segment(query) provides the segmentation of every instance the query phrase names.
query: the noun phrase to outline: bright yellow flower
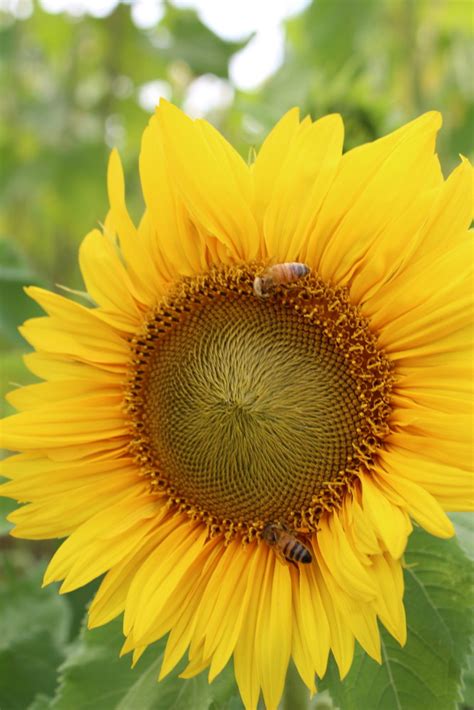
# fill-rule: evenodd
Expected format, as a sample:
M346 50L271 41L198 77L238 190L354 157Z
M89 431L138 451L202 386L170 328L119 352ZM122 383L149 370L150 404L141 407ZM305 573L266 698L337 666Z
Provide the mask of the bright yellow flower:
M135 662L150 643L170 632L160 678L170 672L188 649L187 678L209 667L210 682L233 657L236 677L245 706L255 709L261 689L267 709L277 707L291 656L308 688L315 690L315 675L323 677L331 650L343 677L351 666L355 638L376 661L381 661L377 618L402 645L406 635L401 561L414 521L438 537L450 537L454 530L443 510L465 510L471 506L472 297L471 168L465 159L445 182L433 147L441 117L431 112L388 136L342 155L343 125L337 114L313 122L292 109L276 126L249 167L206 121L193 121L164 101L145 131L139 167L147 211L136 227L125 207L123 176L118 153L112 152L108 179L110 210L103 231L93 230L81 245L80 262L87 290L98 306L92 309L36 287L27 290L49 315L27 321L21 331L37 351L25 357L30 370L46 381L14 391L9 400L21 412L3 421L4 447L21 453L5 461L3 494L27 504L11 514L16 536L35 539L67 537L47 568L45 583L63 579L62 592L70 591L105 573L88 615L91 628L124 613L125 651L132 651ZM312 555L312 563L285 563L261 533L268 523L282 524ZM307 263L310 275L278 285L262 296L254 292L254 278L265 276L270 264Z

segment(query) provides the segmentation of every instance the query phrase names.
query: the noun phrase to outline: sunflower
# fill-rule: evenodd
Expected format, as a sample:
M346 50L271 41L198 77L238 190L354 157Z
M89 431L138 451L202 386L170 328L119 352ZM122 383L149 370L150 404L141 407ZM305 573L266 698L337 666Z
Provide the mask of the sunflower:
M374 660L381 661L378 619L402 645L406 637L402 559L414 522L442 539L454 534L445 510L465 510L471 506L470 456L472 245L470 233L472 174L466 159L444 181L434 147L441 116L432 111L387 136L342 155L343 125L338 114L300 122L297 109L286 114L267 137L254 162L248 166L209 123L191 119L163 100L145 131L139 163L146 211L136 227L126 210L123 172L117 151L111 153L108 176L110 208L103 229L88 233L80 247L80 265L94 308L35 287L26 290L48 315L27 321L20 331L36 351L25 356L28 368L44 382L15 390L8 399L20 412L3 421L3 445L16 453L5 461L2 494L26 504L10 515L16 536L30 539L65 538L46 570L45 585L62 579L61 592L69 592L104 574L88 615L91 628L124 614L125 647L136 662L148 645L169 633L160 678L169 673L188 651L187 678L209 667L209 682L233 659L235 675L245 707L255 709L261 691L267 708L277 708L291 657L310 691L326 669L330 650L343 678L351 666L355 639Z

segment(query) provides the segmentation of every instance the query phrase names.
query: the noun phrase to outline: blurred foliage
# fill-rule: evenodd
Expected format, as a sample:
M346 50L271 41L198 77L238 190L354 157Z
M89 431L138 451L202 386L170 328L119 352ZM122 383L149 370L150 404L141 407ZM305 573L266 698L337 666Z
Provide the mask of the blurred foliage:
M337 111L343 115L346 128L346 148L377 138L427 110L438 109L444 114L444 126L438 146L444 167L451 169L458 159L458 154L472 149L472 136L474 113L473 52L472 37L474 30L473 5L469 0L363 0L350 1L317 0L311 4L305 13L289 23L287 58L283 67L265 86L261 97L274 108L276 95L281 97L274 118L290 104L299 105L303 111L316 115Z

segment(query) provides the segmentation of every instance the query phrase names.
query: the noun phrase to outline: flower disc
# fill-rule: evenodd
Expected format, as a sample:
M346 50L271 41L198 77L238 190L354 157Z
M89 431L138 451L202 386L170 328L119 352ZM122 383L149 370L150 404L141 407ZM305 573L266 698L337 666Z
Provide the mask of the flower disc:
M269 298L257 298L252 287L255 269L242 268L212 272L209 276L186 281L179 292L153 313L142 339L136 341L137 360L130 393L130 405L139 436L134 445L141 462L146 452L147 469L158 490L165 490L180 508L202 515L215 530L260 531L266 522L276 520L298 527L315 527L321 510L337 503L363 453L373 453L388 430L385 420L390 410L391 366L375 346L375 339L340 291L331 290L314 277L280 288ZM368 378L365 365L373 360Z

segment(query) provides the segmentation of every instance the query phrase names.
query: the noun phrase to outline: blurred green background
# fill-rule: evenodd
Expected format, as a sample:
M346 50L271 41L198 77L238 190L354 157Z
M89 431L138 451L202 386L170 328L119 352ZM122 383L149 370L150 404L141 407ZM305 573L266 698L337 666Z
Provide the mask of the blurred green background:
M0 392L34 380L24 367L20 356L28 349L16 330L21 321L39 312L23 293L22 285L34 283L55 289L58 284L82 288L76 255L82 237L103 219L107 210L105 177L108 155L114 144L120 149L126 172L129 207L137 219L142 208L137 166L141 134L160 95L172 100L194 116L205 116L247 157L286 110L296 105L314 117L336 111L344 115L347 148L382 135L430 108L442 111L445 123L438 145L446 174L457 164L459 152L472 157L474 93L473 0L172 0L138 0L131 2L105 0L0 0L0 181ZM56 681L56 666L64 657L64 648L76 634L92 587L58 598L54 590L39 592L41 571L55 544L16 541L6 535L9 526L4 517L13 504L0 498L0 603L5 613L0 621L0 666L9 671L0 676L0 700L13 697L9 682L22 691L11 708L42 709L41 693L53 693ZM43 657L50 656L50 666L42 667ZM12 411L2 400L4 413Z
M473 1L467 0L293 0L270 1L214 0L138 0L130 3L113 0L0 0L1 164L0 215L0 347L2 351L2 391L29 378L18 356L26 348L16 329L20 322L37 311L20 289L23 283L37 283L53 289L58 284L81 288L76 254L81 238L105 216L107 210L105 176L108 153L115 144L120 148L128 179L128 194L132 213L137 217L142 209L137 167L141 133L160 95L213 122L245 157L286 110L296 104L314 117L333 111L343 114L347 130L346 147L374 139L428 109L441 109L445 121L439 144L443 167L448 173L460 152L469 154L472 144L473 110Z

